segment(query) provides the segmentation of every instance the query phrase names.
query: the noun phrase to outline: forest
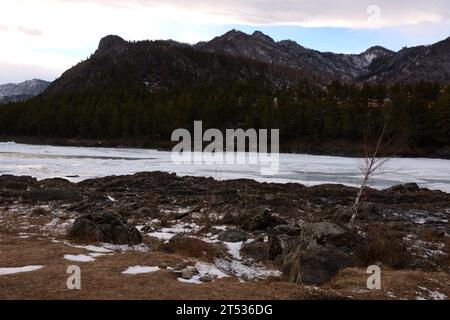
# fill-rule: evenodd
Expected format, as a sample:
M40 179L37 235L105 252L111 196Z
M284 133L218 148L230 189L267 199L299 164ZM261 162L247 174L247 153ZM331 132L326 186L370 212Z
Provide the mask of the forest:
M280 129L280 143L288 143L307 137L317 139L347 139L357 141L368 132L374 132L382 126L386 109L391 111L390 127L394 130L401 130L408 138L408 145L420 147L442 147L450 145L450 86L445 88L432 83L421 82L411 85L358 85L334 82L327 86L320 86L301 79L294 85L283 85L275 89L256 80L248 81L234 80L219 85L206 80L170 89L153 91L143 86L120 86L49 95L45 93L28 101L0 106L0 136L30 136L109 139L118 138L140 138L144 137L169 141L172 131L178 128L192 128L194 120L202 120L204 128L217 128L222 130L230 128Z

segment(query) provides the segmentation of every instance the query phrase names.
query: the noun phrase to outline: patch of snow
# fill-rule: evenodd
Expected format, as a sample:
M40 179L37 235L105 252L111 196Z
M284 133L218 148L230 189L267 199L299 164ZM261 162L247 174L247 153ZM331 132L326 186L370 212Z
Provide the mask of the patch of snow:
M241 258L240 251L242 247L243 243L243 242L232 243L228 242L224 242L225 245L227 246L229 254L235 258L235 259L240 260Z
M448 297L444 294L438 291L428 289L428 288L420 286L418 286L419 289L427 293L428 295L428 299L435 300L446 300ZM427 299L422 293L418 292L415 293L418 294L418 295L417 299L425 300Z
M109 249L105 249L107 248L91 245L75 245L67 244L70 246L75 248L84 249L88 251L99 253L112 253L113 251Z
M30 272L38 270L44 267L45 266L26 266L22 267L18 267L4 268L0 268L0 276L3 275L7 275L19 273Z
M151 273L156 272L160 270L160 268L156 266L156 267L137 266L133 266L135 267L130 267L126 270L121 273L124 274L128 274L133 275L140 274Z
M194 276L190 279L177 278L178 281L185 283L195 284L199 284L203 283L200 279L205 276L210 276L214 279L219 279L228 277L230 276L220 270L214 265L209 263L202 262L198 262L194 265L198 272L198 274Z
M215 264L220 270L226 271L235 275L242 280L249 280L264 279L272 277L281 277L281 272L277 270L269 269L257 264L250 265L246 265L240 261L220 259L216 259Z
M92 257L87 255L79 254L81 255L64 255L64 259L71 261L78 262L92 262L96 260Z

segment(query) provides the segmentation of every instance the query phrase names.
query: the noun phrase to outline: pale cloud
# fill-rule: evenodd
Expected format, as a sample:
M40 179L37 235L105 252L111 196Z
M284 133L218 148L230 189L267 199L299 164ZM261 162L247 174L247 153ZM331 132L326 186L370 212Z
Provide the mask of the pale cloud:
M18 31L23 33L27 35L34 36L39 36L43 34L43 31L38 29L31 28L24 26L18 26L17 29Z
M343 1L329 0L283 0L279 1L257 0L216 0L212 1L189 0L166 0L162 1L154 0L54 0L59 2L86 3L94 3L106 6L133 8L170 8L188 15L193 12L204 14L211 17L215 17L215 21L219 23L230 23L264 25L297 25L305 27L329 27L366 28L370 27L370 15L366 9L372 6L380 7L381 13L380 27L388 27L410 25L428 22L438 22L450 19L450 2L446 0L433 0L429 1L417 0L404 1L382 0L347 0Z

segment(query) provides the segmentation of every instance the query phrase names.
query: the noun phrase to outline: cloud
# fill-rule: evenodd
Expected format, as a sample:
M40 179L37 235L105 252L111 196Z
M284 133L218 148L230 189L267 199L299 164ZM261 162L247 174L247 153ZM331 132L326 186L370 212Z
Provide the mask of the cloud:
M347 0L343 1L329 0L283 0L279 1L257 0L220 0L208 1L192 0L188 1L182 0L166 0L162 1L154 0L64 0L64 2L81 3L94 3L106 6L133 8L160 8L164 7L186 12L184 13L194 12L216 17L218 22L260 25L296 25L306 27L333 27L356 28L371 28L375 12L368 12L368 8L379 8L378 22L380 27L390 27L412 25L429 22L438 22L450 19L450 2L446 0L433 0L429 1L417 0L403 1L381 0Z
M18 26L17 29L18 31L30 36L39 36L43 34L43 31L38 29L31 28L24 26Z

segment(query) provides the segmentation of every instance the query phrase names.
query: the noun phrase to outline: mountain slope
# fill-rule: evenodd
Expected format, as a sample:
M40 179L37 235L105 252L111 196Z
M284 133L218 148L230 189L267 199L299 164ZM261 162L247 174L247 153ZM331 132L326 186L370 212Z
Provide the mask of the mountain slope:
M450 37L445 40L429 46L422 46L403 49L387 60L366 77L370 80L380 82L409 82L426 81L444 83L448 84L450 81Z
M429 81L444 84L450 83L450 38L429 46L422 46L404 49L399 52L394 52L379 46L375 46L360 54L338 54L327 52L321 52L305 48L293 41L287 40L276 42L271 38L257 31L251 35L238 31L233 30L208 42L202 42L194 46L199 50L217 53L221 53L249 58L271 64L281 65L307 72L312 76L317 76L331 80L358 82L370 81L384 83Z
M250 82L259 81L272 86L293 82L302 75L297 71L284 66L270 66L264 63L240 57L232 57L221 54L214 54L196 50L190 46L172 41L150 41L128 42L117 36L107 36L101 40L97 51L87 60L66 71L61 77L51 84L46 94L67 93L80 92L86 90L138 88L146 87L148 91L153 92L161 89L165 90L185 88L199 82L215 83L224 85L236 81Z
M369 72L371 64L376 60L382 58L391 58L395 53L382 47L374 47L369 49L365 52L358 55L352 55L328 53L323 53L318 51L305 48L293 41L287 40L276 42L271 38L258 31L250 35L244 33L236 30L232 30L224 35L216 38L208 42L202 42L194 46L198 49L209 52L222 53L229 54L235 56L241 56L272 64L282 65L308 72L312 75L323 77L333 80L355 81L362 76Z
M15 84L9 83L11 84L0 85L0 103L5 103L19 101L23 101L35 96L41 93L46 90L50 83L46 81L37 79L26 81L21 83Z

